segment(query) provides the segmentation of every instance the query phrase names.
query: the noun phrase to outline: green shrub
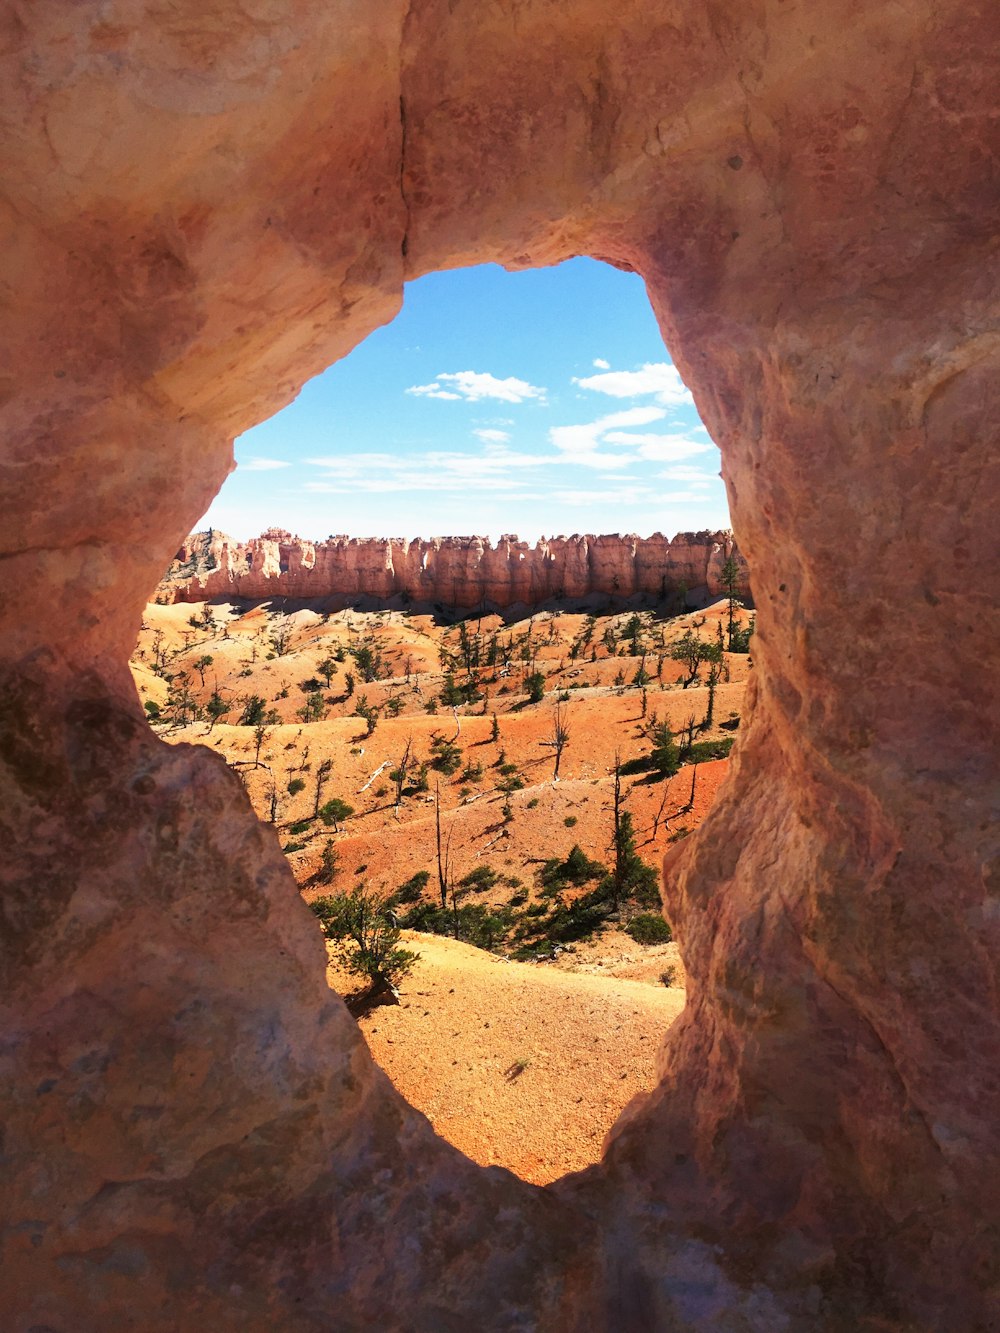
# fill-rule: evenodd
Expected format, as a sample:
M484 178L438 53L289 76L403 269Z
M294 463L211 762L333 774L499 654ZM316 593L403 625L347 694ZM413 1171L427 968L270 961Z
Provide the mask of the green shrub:
M324 845L321 857L320 865L316 873L317 880L321 883L328 884L332 882L338 870L338 853L334 843L331 838Z
M347 894L319 898L312 905L326 938L335 943L347 968L356 974L367 977L372 990L395 989L396 985L411 969L419 955L399 946L400 930L389 921L382 898L358 884Z
M729 755L734 743L734 737L727 737L716 740L696 742L686 750L685 758L687 762L703 762L725 758Z
M632 918L625 928L633 940L642 945L650 945L670 942L672 938L672 932L670 926L660 915L652 913L641 913Z
M407 928L434 934L451 936L484 949L491 949L504 942L512 926L513 914L509 907L491 908L481 904L464 904L457 909L444 909L431 903L422 903L415 906L403 919L403 925Z
M604 877L607 873L604 865L587 857L578 844L574 846L565 859L553 858L545 862L537 872L540 885L551 891L556 892L570 885L579 886L596 879Z
M430 873L426 869L417 872L409 879L400 885L393 896L396 902L400 904L418 902L421 898L430 878Z
M290 780L287 786L287 790L290 795L295 796L307 787L304 779L296 777Z
M436 737L432 742L431 748L433 752L431 767L447 776L455 774L462 765L462 751L458 745L442 737Z
M336 830L339 822L344 820L354 813L354 807L339 798L332 798L326 802L319 808L318 813L324 824L329 827L331 826Z
M483 864L468 872L459 882L459 886L478 893L488 891L497 883L499 876L497 872L487 864Z
M620 771L623 776L628 775L635 775L648 772L654 768L652 757L648 756L638 756L623 762L620 767Z
M536 703L541 702L544 696L546 678L542 672L537 671L530 674L525 678L524 685L528 695L529 702Z
M653 727L651 737L653 744L649 757L650 764L662 777L670 776L676 773L680 765L680 757L677 745L668 722L659 722Z

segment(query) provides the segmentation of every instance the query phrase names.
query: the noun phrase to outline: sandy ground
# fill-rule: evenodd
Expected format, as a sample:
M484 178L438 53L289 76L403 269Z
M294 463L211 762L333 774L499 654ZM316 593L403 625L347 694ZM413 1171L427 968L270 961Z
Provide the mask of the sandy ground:
M668 648L689 628L712 640L727 617L724 603L671 620L643 612L642 654L633 654L622 635L631 615L542 614L512 625L495 616L468 622L468 632L506 647L507 662L479 672L486 698L454 709L439 702L446 669L462 681L459 628L408 612L327 611L322 604L277 607L267 604L149 606L132 667L140 697L168 709L181 683L199 710L214 691L230 705L228 715L211 727L207 719L157 726L168 742L208 745L238 772L261 819L272 822L306 900L360 884L389 894L420 870L430 875L423 899L436 901L436 799L453 881L485 864L500 876L493 887L468 899L497 909L521 894L542 907L537 871L546 858L564 858L576 843L594 860L611 863L613 765L649 754L648 726L655 714L676 731L705 717L709 692L701 681L686 690ZM411 935L421 959L402 985L399 1006L381 1006L359 1022L375 1058L436 1130L477 1161L503 1165L540 1184L596 1161L606 1132L630 1098L654 1086L656 1050L684 1002L684 972L676 944L642 947L611 923L591 938L560 947L551 961L523 965L439 936ZM728 759L685 766L667 782L638 771L622 778L640 856L657 870L670 841L700 824L727 775ZM427 791L409 791L397 808L391 775L408 745L416 761L431 761L435 736L451 741L461 750L461 766L451 775L430 771ZM746 655L728 655L715 699L714 724L696 738L718 742L734 736L750 664ZM324 681L325 720L306 723L295 715L309 694L303 687L339 651L328 686ZM238 722L248 697L263 698L272 717L260 735ZM557 702L570 731L556 782L550 741ZM318 805L336 796L354 811L334 829L313 818ZM353 654L362 645L381 657L378 679L364 683ZM543 701L528 703L523 679L533 665L547 677ZM318 880L322 851L332 842L338 863L332 883ZM380 713L373 733L354 711L361 696ZM333 968L330 983L345 991L354 983ZM651 677L643 691L632 683L643 664ZM511 775L523 786L507 793L500 788Z
M597 975L568 974L549 965L511 963L454 940L407 933L406 943L422 955L395 1005L379 1006L359 1022L376 1062L388 1073L401 1093L426 1115L437 1132L481 1165L503 1165L533 1183L543 1184L597 1162L605 1135L629 1100L654 1086L656 1053L667 1028L684 1007L684 991ZM657 946L661 960L675 946ZM331 967L331 985L344 979Z

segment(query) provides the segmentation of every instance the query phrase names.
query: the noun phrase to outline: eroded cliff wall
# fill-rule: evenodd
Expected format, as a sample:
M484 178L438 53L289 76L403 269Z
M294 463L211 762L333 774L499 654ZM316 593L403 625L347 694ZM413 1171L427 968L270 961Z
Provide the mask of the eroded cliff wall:
M661 598L687 594L693 605L703 598L722 595L722 568L731 554L737 562L741 595L749 596L749 573L729 532L682 533L670 540L658 533L647 539L620 535L556 537L532 545L504 536L494 545L479 536L411 540L334 537L316 544L272 528L260 536L241 544L218 532L194 533L181 547L157 593L161 600L194 601L217 597L266 598L402 598L454 608L536 606L551 600L592 596Z

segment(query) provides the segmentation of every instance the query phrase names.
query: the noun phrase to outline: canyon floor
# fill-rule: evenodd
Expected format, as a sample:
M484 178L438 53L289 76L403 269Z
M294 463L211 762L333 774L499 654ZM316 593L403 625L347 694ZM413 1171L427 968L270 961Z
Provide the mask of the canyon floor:
M490 615L455 622L418 610L331 610L322 601L149 605L132 663L137 688L157 731L170 743L210 746L239 774L261 819L272 823L306 900L363 885L395 899L399 920L425 913L432 929L443 930L437 864L437 809L464 940L404 929L404 942L420 956L395 1002L370 1008L358 1021L377 1061L441 1135L479 1162L504 1166L539 1184L597 1161L604 1135L629 1100L653 1087L658 1044L684 1005L683 970L675 943L638 944L627 929L651 905L627 901L591 932L559 927L592 886L559 879L559 864L577 847L594 862L611 865L616 760L640 858L657 871L666 847L704 819L726 772L751 662L747 653L724 653L709 726L706 666L689 688L671 650L688 631L711 644L728 631L728 602L684 614L593 606L537 613L519 620ZM668 779L649 769L650 733L656 719L695 743L693 755ZM330 983L343 994L356 987L331 945ZM568 736L554 777L556 711ZM351 807L333 822L330 801ZM401 800L396 780L406 756Z

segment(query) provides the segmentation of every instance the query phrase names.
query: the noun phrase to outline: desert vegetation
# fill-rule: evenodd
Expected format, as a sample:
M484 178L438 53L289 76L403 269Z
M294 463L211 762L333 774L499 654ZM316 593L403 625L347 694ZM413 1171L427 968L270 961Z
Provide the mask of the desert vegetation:
M739 718L753 623L735 595L736 566L731 594L704 611L559 609L509 621L495 615L459 619L407 610L328 610L320 604L227 603L150 606L132 663L151 724L167 738L208 744L239 774L261 819L274 824L305 897L348 897L360 888L376 897L397 928L444 935L520 959L554 959L607 932L626 933L633 916L658 908L658 865L667 844L697 823L720 782Z
M626 988L638 1051L615 1077L602 1063L591 1068L583 1105L601 1104L568 1135L576 1146L550 1158L534 1143L529 1170L513 1128L497 1135L499 1157L486 1155L470 1123L464 1150L548 1177L592 1158L624 1095L647 1085L667 995L672 1017L683 1002L684 966L660 908L659 869L665 850L702 820L726 772L751 664L752 618L733 595L702 610L571 605L516 618L486 615L461 618L417 607L337 609L316 601L149 605L131 666L152 727L169 741L203 744L221 756L240 779L259 817L271 826L329 944L332 982L347 998L378 1058L417 1105L452 1105L457 1071L436 1039L405 1060L398 1048L416 1043L415 1010L470 1036L472 1020L456 1000L486 967L481 1025L489 1032L493 960L610 989L602 1005ZM521 1052L495 1038L497 1070L525 1063L503 1096L516 1099L565 1075L543 1056L542 1029L557 1019L533 1010ZM559 1043L604 1041L603 1007L566 1001ZM521 981L517 1003L547 1005L546 995ZM441 1064L434 1091L427 1088L427 1068ZM444 987L458 969L464 982Z

